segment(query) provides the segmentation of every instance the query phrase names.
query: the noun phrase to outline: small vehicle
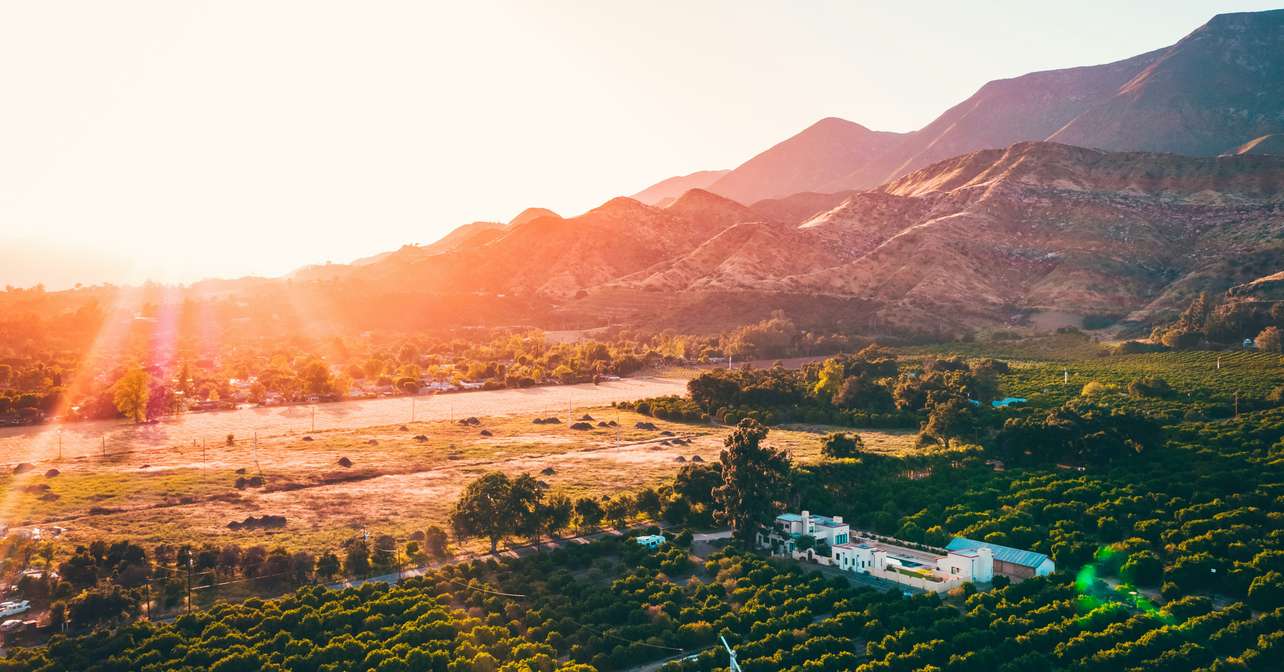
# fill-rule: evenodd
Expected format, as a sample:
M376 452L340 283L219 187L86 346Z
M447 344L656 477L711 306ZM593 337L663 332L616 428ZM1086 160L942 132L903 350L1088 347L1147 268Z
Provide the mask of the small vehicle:
M30 603L26 600L20 601L7 601L0 603L0 617L5 617L20 614L30 610Z
M24 625L24 621L20 619L7 619L0 623L0 632L12 632L21 629Z

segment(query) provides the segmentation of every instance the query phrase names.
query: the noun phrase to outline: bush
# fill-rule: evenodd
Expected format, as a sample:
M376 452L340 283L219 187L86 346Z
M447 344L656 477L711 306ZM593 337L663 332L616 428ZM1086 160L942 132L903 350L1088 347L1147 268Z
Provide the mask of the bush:
M1162 378L1155 376L1149 376L1136 379L1129 383L1127 390L1130 396L1137 397L1151 397L1166 398L1172 396L1174 392L1168 382Z
M824 437L822 441L822 454L829 458L846 458L857 457L863 450L864 446L861 437L854 433L841 433L835 432Z

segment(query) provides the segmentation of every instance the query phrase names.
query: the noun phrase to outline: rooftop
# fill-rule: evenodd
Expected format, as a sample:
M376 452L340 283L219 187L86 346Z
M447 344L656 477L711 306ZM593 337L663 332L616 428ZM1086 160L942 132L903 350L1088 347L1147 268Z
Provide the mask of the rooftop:
M1036 567L1048 559L1047 555L1032 551L1013 548L996 544L974 540L962 537L954 537L945 548L950 551L958 551L975 550L981 548L989 548L992 552L995 560L1028 567Z

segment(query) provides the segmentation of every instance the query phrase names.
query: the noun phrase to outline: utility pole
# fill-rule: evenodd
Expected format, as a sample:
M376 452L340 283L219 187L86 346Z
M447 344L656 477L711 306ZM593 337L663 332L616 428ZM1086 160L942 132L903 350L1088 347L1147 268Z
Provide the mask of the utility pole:
M731 648L723 636L719 636L729 656L729 668L730 672L742 672L741 668L738 664L735 651Z
M315 433L315 427L316 409L315 404L310 411L312 411L311 416L311 431Z
M191 582L192 558L189 556L187 564L186 596L186 613L191 614Z
M101 444L102 454L105 458L106 453L105 442L105 435L100 435L101 440Z

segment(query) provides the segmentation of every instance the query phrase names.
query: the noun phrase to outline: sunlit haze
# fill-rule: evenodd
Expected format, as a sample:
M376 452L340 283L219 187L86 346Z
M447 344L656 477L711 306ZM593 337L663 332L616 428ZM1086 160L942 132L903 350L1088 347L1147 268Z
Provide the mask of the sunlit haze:
M160 2L7 2L0 6L0 216L0 285L196 280L207 276L278 275L309 263L344 262L410 243L427 243L469 220L508 220L527 206L543 206L570 216L674 174L734 166L825 116L839 116L882 131L917 129L989 80L1043 69L1111 61L1172 43L1216 13L1269 8L1267 2L1071 3L1048 9L1041 3L659 3Z

